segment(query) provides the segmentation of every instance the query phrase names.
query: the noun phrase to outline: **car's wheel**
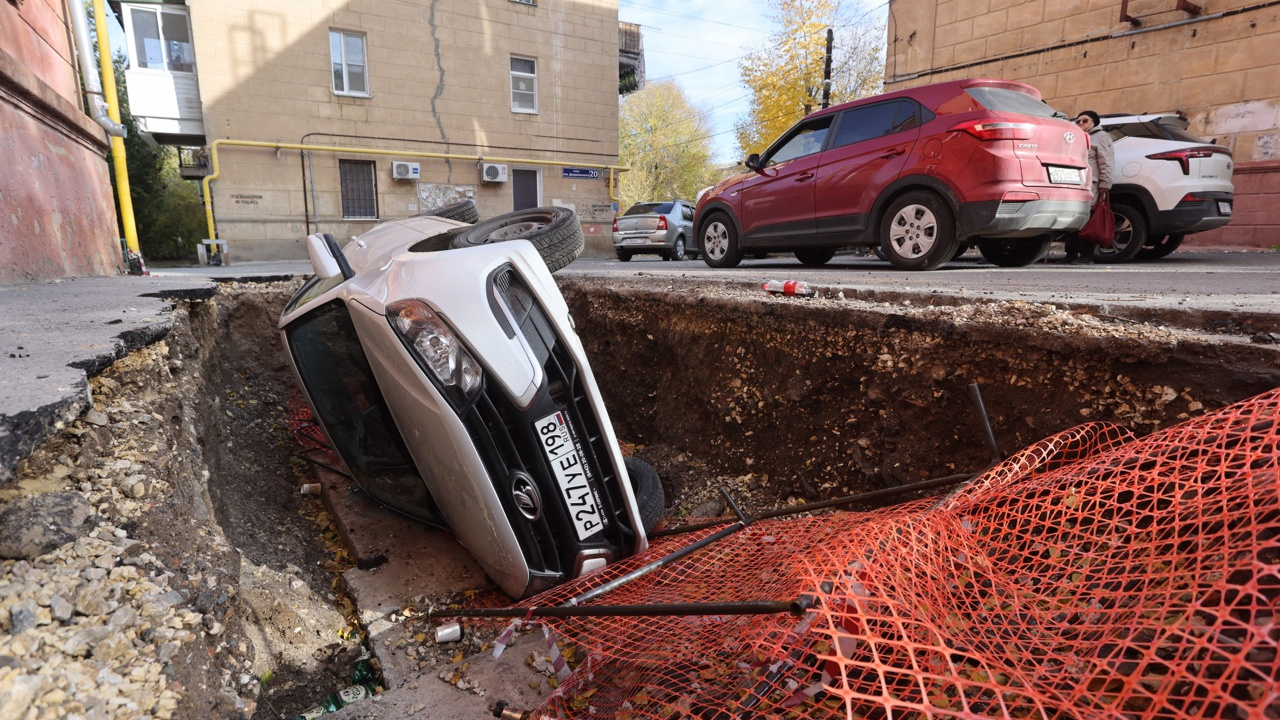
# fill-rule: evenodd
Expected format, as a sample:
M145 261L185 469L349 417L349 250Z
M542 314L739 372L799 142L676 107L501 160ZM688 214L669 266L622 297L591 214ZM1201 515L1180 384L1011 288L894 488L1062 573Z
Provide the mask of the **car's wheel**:
M663 261L668 261L672 260L672 254L668 251L662 251L658 254Z
M420 213L419 216L435 216L471 224L479 222L480 217L474 200L467 199L456 203L439 207Z
M451 248L464 248L499 242L522 239L530 241L539 252L550 271L554 272L568 265L582 253L584 240L580 223L576 215L572 210L562 207L540 207L508 213L476 224L459 234L451 243Z
M835 255L835 248L807 248L794 251L795 257L803 264L807 266L819 266L824 265L830 261Z
M686 244L683 236L677 236L674 246L670 254L670 258L675 261L682 261L686 259Z
M889 204L881 222L879 240L888 261L897 268L907 270L930 270L938 268L950 260L955 251L958 240L951 210L943 199L934 193L922 189L906 193Z
M970 250L974 246L968 242L962 242L957 245L957 247L951 259L953 260L962 256Z
M980 239L977 243L981 255L992 264L1003 267L1023 267L1043 259L1048 253L1053 238L1049 234L1035 237L1018 239Z
M657 525L665 504L664 492L658 475L655 469L647 463L637 457L624 457L624 463L636 500L642 525L646 534L651 533Z
M702 229L700 244L700 251L706 264L714 268L734 268L742 261L742 254L738 241L736 229L727 215L722 212L715 212L707 219Z
M881 246L877 244L872 246L872 251L875 256L879 259L883 261L888 261L888 257Z
M1118 263L1130 260L1141 250L1148 236L1146 219L1141 211L1129 205L1117 203L1111 206L1115 222L1115 232L1111 248L1097 247L1094 253L1094 262L1099 263Z
M1180 247L1185 237L1185 234L1172 234L1149 240L1134 257L1140 260L1151 260L1166 257Z
M632 258L632 253L619 251L617 255L618 260L622 262L629 262Z

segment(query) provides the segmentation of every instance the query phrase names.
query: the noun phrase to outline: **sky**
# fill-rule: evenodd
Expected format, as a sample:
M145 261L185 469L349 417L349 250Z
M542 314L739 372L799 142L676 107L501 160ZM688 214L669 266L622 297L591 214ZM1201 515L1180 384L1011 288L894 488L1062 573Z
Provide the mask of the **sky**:
M779 27L770 19L771 9L767 0L619 0L619 21L640 24L644 42L646 77L648 81L675 79L691 101L709 113L714 157L717 163L739 162L733 127L745 115L749 104L749 92L740 80L738 60L750 52L761 47ZM870 10L884 4L876 0L843 0L848 3Z

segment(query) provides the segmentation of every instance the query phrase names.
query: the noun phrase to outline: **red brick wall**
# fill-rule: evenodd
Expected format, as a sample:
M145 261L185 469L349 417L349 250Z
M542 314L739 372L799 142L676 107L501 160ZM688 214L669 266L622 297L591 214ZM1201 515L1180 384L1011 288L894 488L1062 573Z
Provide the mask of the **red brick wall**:
M1188 236L1183 247L1235 247L1269 249L1280 246L1280 161L1263 161L1238 164L1235 168L1233 178L1235 189L1234 216L1232 222L1221 228Z
M78 76L68 58L67 32L61 13L62 4L42 0L29 0L17 6L0 1L0 286L64 277L118 274L122 269L119 235L106 158L106 133L85 114L78 96Z

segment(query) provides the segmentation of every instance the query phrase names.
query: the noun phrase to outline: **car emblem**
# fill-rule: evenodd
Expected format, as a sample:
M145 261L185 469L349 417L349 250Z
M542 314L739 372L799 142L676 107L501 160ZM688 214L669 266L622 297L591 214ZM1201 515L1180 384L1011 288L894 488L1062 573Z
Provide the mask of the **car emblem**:
M1071 144L1074 142L1075 136L1073 132L1068 131L1064 133L1064 139L1066 143Z
M541 517L542 503L539 491L533 481L528 475L519 472L514 475L512 486L512 496L517 509L528 521L536 521Z

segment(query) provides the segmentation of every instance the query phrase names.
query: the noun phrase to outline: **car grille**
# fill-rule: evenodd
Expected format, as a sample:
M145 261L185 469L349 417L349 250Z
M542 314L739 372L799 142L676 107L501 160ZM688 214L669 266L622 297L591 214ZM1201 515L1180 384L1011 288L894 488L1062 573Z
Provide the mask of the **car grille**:
M532 573L562 576L572 573L578 552L583 549L607 549L615 558L626 554L636 539L617 474L609 460L610 448L571 354L521 278L509 267L499 270L492 279L493 286L542 366L546 377L531 408L518 408L496 383L487 383L475 402L461 417L484 463ZM606 523L602 535L579 543L558 486L532 428L534 420L561 408L569 415L597 484L595 489ZM515 505L511 485L517 471L532 477L541 495L543 511L537 519L530 522Z

